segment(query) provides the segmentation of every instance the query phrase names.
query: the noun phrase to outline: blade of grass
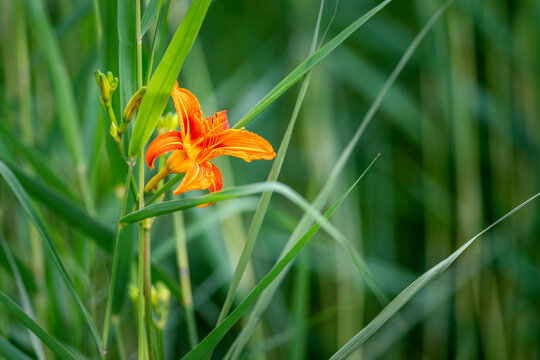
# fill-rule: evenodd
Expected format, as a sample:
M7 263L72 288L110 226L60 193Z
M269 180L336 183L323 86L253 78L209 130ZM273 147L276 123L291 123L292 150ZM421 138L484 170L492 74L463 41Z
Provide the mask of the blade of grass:
M29 296L23 281L20 273L7 243L3 235L0 232L0 244L5 254L9 265L13 274L17 288L22 304L24 310L33 320L35 316L30 300ZM42 345L34 334L29 330L29 334L31 343L36 355L40 360L45 359L45 354Z
M291 263L302 249L320 228L323 224L322 220L327 221L333 213L361 180L377 159L375 159L352 185L321 218L317 219L317 221L290 249L281 259L234 310L226 317L222 323L215 328L191 351L183 358L184 360L197 359L201 359L211 352L219 342L250 307L251 305L258 297Z
M55 266L59 272L65 285L69 291L82 315L100 351L102 348L98 332L90 315L84 306L74 287L70 277L53 245L52 237L46 229L44 224L23 188L11 170L6 166L4 162L0 161L0 173L19 201L29 218L35 226L43 239Z
M195 0L190 7L176 32L159 65L149 83L144 97L139 109L138 115L134 127L129 147L129 156L134 157L138 154L150 137L158 121L166 106L174 84L182 66L184 60L192 45L198 33L210 4L210 0Z
M245 126L267 107L271 104L300 79L302 78L304 74L316 65L334 50L368 20L388 4L392 0L385 0L367 13L359 18L331 40L328 42L298 66L276 86L245 115L241 119L233 128L239 129Z
M313 205L316 209L320 209L327 200L355 147L380 106L387 93L405 66L408 62L422 40L442 14L454 0L450 0L445 3L436 14L435 13L418 34L404 53L398 63L372 103L357 130L343 151L332 170L326 182L314 200ZM237 357L240 351L246 344L258 321L259 317L268 305L281 280L279 279L274 284L270 286L257 302L246 324L229 352L235 352ZM296 238L308 228L308 217L304 215L296 227L289 239L285 249L290 248Z
M425 286L448 268L474 241L500 223L540 196L540 192L519 205L489 226L464 244L448 257L431 268L418 278L406 288L395 298L366 326L346 344L337 351L331 358L331 360L341 360L346 358L351 354L368 339L383 325L404 306Z
M6 307L10 313L14 315L17 319L23 323L25 327L31 331L39 338L61 359L72 360L76 360L76 357L65 347L47 332L43 329L31 318L14 302L7 296L4 292L0 291L0 300Z
M246 241L235 269L232 280L219 316L217 322L218 326L228 314L239 285L247 266L268 207L273 192L264 192L261 197L250 226ZM310 81L310 73L308 72L303 81L287 128L267 179L267 181L277 181L290 141L294 127ZM324 0L321 1L309 55L310 57L315 52L324 5Z

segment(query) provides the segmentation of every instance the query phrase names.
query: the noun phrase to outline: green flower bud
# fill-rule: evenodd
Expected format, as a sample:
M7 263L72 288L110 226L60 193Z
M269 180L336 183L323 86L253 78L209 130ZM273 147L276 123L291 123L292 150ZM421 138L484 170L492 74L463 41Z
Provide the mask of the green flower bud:
M118 85L118 78L114 77L111 72L107 72L107 76L97 69L95 73L94 73L97 85L99 86L100 94L101 95L100 99L102 103L105 108L109 107L111 104L111 100L113 92L115 91Z
M137 111L139 107L146 92L146 87L142 86L132 97L126 106L123 113L122 117L122 121L118 129L119 133L124 133L127 127Z

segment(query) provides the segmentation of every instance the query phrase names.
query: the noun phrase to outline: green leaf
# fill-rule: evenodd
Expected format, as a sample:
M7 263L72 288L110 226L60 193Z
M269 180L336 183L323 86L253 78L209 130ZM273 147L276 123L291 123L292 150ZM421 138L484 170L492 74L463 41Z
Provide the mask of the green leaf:
M72 360L76 360L76 357L65 347L41 327L32 319L14 302L4 293L0 290L0 300L12 314L40 339L61 359ZM2 343L0 340L0 348L2 348ZM7 358L11 359L13 358L9 357Z
M464 244L448 257L424 273L406 288L397 296L367 325L331 357L331 360L340 360L345 359L359 347L404 306L423 288L431 281L447 269L472 243L482 235L509 217L540 196L540 192L519 205L489 226Z
M134 127L129 147L129 156L134 157L137 155L151 136L157 123L167 104L171 92L184 60L192 46L201 26L210 3L210 0L195 0L190 7L172 40L154 74L148 85L147 90L140 107Z
M164 1L162 0L151 0L148 5L143 15L141 22L141 36L143 36L147 32L155 17L158 9L158 5L160 1Z
M242 128L250 122L260 113L276 100L288 89L298 81L304 74L310 70L334 50L368 20L388 4L392 0L386 0L355 21L335 37L310 56L298 66L276 86L245 115L242 118L234 127L237 129Z
M101 349L101 341L95 325L93 321L77 293L67 271L61 261L59 256L54 247L52 237L46 229L44 224L23 188L11 170L7 167L3 161L0 161L0 173L19 201L29 218L36 227L43 240L56 268L59 272L65 285L72 296L90 330L100 351Z
M269 191L278 192L296 204L308 213L310 217L317 219L322 215L316 210L312 208L310 204L288 186L277 182L263 182L253 184L235 187L217 192L207 194L197 198L191 198L167 201L149 206L131 213L121 218L118 223L125 224L135 223L148 218L171 213L211 202L215 202L247 196ZM329 224L322 222L327 228L328 232L339 239L343 236Z
M334 212L360 181L375 162L376 158L348 190L344 193L328 211L300 238L270 271L255 287L237 307L224 319L222 323L215 328L191 351L182 359L189 360L205 358L234 325L235 325L263 291L284 271L295 258L301 250L315 234L320 228L322 224L322 220L327 221Z

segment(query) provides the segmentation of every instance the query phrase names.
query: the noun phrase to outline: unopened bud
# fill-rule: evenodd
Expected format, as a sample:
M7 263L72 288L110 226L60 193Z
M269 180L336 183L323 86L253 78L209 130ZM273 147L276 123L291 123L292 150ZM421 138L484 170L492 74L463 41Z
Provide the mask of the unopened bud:
M137 111L139 107L146 92L146 87L143 86L134 94L126 106L123 113L122 118L122 122L119 127L119 132L122 133L127 129L127 127Z

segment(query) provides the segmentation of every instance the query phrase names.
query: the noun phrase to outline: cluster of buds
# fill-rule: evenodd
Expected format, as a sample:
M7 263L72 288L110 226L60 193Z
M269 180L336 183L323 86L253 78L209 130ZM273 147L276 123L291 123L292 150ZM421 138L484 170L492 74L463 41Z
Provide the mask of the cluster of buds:
M110 134L118 144L121 142L121 139L117 129L118 127L112 106L112 96L118 85L118 78L113 76L112 72L108 71L106 75L97 69L94 75L95 75L96 82L99 88L100 92L100 99L102 104L109 115L110 119L111 119Z
M100 70L96 70L95 75L96 82L99 88L100 92L100 99L102 103L106 110L111 106L111 102L112 96L118 85L118 78L113 76L112 72L107 72L107 74L103 74Z
M157 282L156 287L152 286L151 291L151 301L152 307L156 317L153 321L154 326L161 331L163 331L166 325L168 319L169 311L170 298L171 294L169 289L161 282ZM135 308L137 308L139 293L138 289L135 285L131 284L129 286L129 295L132 302Z

